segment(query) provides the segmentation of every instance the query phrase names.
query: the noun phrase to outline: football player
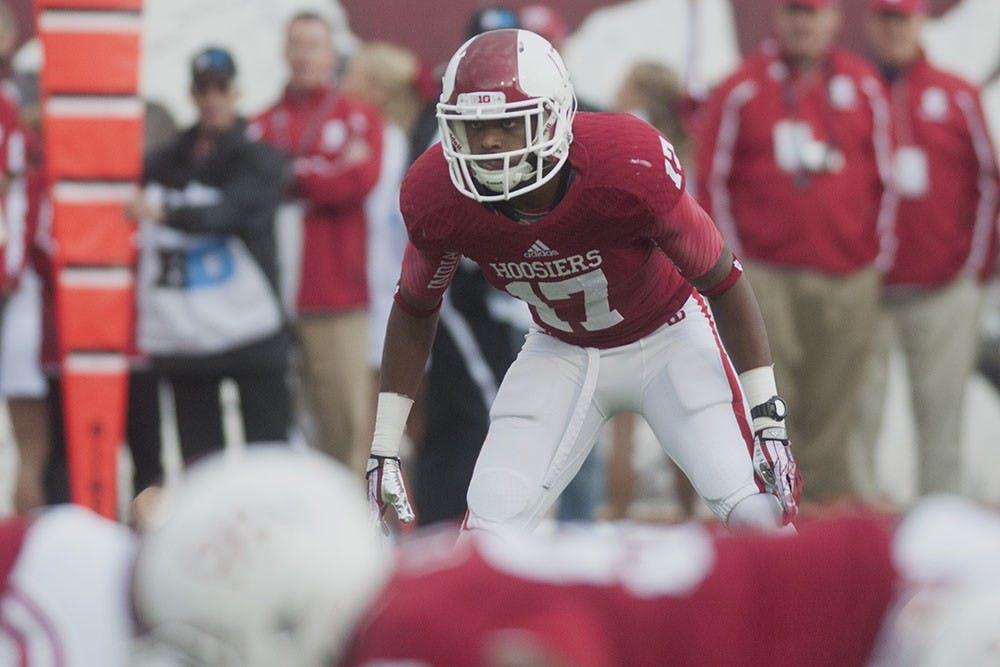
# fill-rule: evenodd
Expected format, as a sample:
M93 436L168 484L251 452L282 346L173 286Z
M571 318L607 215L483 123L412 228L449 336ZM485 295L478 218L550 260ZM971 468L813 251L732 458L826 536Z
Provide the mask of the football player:
M597 530L567 530L548 536L468 534L455 549L447 535L402 542L394 576L355 633L343 664L347 667L386 665L471 666L525 665L581 667L727 665L895 667L987 666L1000 664L1000 582L994 561L1000 546L1000 523L996 514L956 497L923 500L904 520L861 512L800 521L796 535L710 533L697 523L636 529L625 524L604 525Z
M194 465L178 485L163 490L146 530L137 536L124 526L75 505L53 506L35 516L0 522L0 665L87 667L194 665L244 667L327 667L338 660L352 627L389 576L388 552L376 543L359 479L327 458L277 447L259 446L234 459L221 455Z
M376 427L367 469L372 512L381 516L390 504L403 522L413 521L398 457L403 429L433 341L441 298L463 256L475 260L491 285L528 303L534 323L492 406L490 427L469 488L465 529L533 527L580 468L606 419L619 412L641 412L665 449L719 519L727 525L777 529L793 520L802 486L786 434L784 404L777 392L765 327L751 286L710 218L685 190L685 173L668 138L631 114L577 113L575 95L562 59L550 43L531 31L508 29L482 33L462 45L448 63L437 113L443 139L415 162L404 179L400 202L410 239L386 333Z
M798 535L713 533L700 524L645 528L620 524L541 535L471 532L456 546L452 533L432 530L404 543L392 559L372 528L358 479L329 459L281 448L256 447L235 459L222 455L195 465L178 485L166 489L144 533L136 538L123 526L76 506L54 507L33 518L0 522L0 665L62 666L330 667L334 665L534 666L701 665L995 665L1000 641L1000 582L994 562L1000 547L1000 521L995 514L956 497L925 500L897 526L894 518L862 515L807 521Z

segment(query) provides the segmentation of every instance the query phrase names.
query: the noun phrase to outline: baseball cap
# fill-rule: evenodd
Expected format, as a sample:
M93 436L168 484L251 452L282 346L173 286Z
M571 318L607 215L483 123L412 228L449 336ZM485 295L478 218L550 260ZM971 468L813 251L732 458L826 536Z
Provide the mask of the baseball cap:
M873 12L890 12L905 15L910 15L927 12L927 4L926 0L871 0L870 9Z
M557 45L564 41L568 34L568 28L562 16L550 6L545 4L533 4L521 8L519 15L522 28L535 32L551 43Z
M484 32L500 29L521 28L517 14L509 9L494 6L478 10L471 16L467 28L467 36L470 38Z
M236 67L234 59L228 51L219 47L208 47L196 54L192 60L191 67L192 84L197 87L213 83L228 86L236 76Z

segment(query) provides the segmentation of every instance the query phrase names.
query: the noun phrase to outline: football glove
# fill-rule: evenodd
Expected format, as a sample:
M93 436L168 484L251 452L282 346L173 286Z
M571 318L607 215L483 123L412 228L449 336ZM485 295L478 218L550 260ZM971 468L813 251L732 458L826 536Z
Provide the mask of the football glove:
M794 459L785 428L768 428L755 433L753 460L755 473L763 484L766 491L774 495L780 503L783 514L783 524L789 524L798 513L798 503L802 490L802 478Z
M778 499L783 513L783 524L788 525L798 513L798 504L802 491L802 478L793 455L784 422L785 415L784 402L776 395L762 405L756 406L752 409L754 436L753 465L755 474L761 482L766 492L770 493Z
M388 507L392 506L401 522L410 523L416 518L409 501L399 458L386 456L373 455L368 458L366 473L368 485L368 493L369 505L373 520L378 525L382 526L383 530L387 530L383 518Z

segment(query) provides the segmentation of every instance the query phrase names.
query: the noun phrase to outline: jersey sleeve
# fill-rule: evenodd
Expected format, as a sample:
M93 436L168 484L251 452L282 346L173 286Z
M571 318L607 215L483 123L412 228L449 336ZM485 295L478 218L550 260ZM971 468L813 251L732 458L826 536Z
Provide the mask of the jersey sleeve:
M705 275L715 264L721 255L724 243L722 235L706 211L687 193L683 193L676 205L668 213L658 215L653 233L653 238L659 248L669 257L684 277L690 280Z
M399 284L407 292L420 301L429 303L438 301L450 284L461 259L461 254L454 252L444 252L418 249L412 242L407 244L404 253Z
M620 146L610 150L610 155L625 166L626 172L613 175L619 183L618 187L628 191L635 205L634 214L638 226L633 232L638 236L652 239L676 266L681 274L688 279L696 278L711 269L721 253L723 242L721 235L709 216L686 191L686 174L670 140L647 123L625 116L620 119L622 139Z
M598 169L604 173L604 178L617 180L616 187L626 190L643 202L645 208L655 215L665 215L673 208L686 188L686 174L670 139L646 122L627 114L613 114L617 121L615 136L621 139L611 143L611 138L606 138L598 145L607 164Z

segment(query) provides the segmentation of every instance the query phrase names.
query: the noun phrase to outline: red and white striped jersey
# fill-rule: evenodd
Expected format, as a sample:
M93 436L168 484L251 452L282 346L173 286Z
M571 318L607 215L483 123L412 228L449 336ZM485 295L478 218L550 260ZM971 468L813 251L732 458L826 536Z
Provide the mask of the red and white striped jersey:
M45 510L35 518L9 520L0 524L0 665L16 667L124 667L127 663L129 645L133 632L130 610L130 580L135 544L131 531L122 525L103 518L80 506L66 505Z
M831 274L845 274L875 262L892 221L892 199L886 192L891 156L888 108L878 72L862 58L843 50L835 50L807 74L796 70L780 57L776 42L767 42L762 49L748 57L740 68L712 93L699 119L697 155L700 200L721 229L732 250L741 257L775 265L811 269Z
M526 225L460 194L452 185L440 146L433 146L412 166L403 183L400 202L410 239L403 265L401 284L420 299L433 300L447 288L461 255L477 261L486 279L495 287L527 302L537 325L551 335L570 344L606 348L631 343L659 328L680 308L693 291L689 281L706 273L720 257L723 239L707 215L684 191L684 174L669 141L648 124L628 114L580 113L575 117L569 164L573 172L565 195L552 211Z
M976 276L984 280L992 275L997 255L998 174L995 153L976 86L937 68L923 56L893 80L888 89L896 148L893 173L900 199L894 231L894 260L886 278L887 287L899 289L940 287L961 274Z

